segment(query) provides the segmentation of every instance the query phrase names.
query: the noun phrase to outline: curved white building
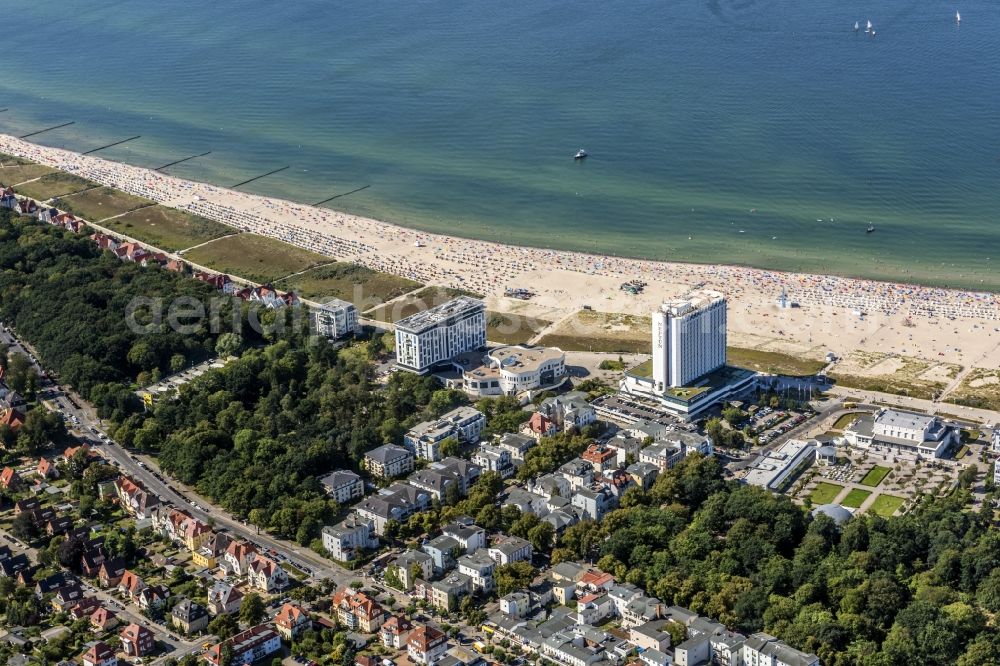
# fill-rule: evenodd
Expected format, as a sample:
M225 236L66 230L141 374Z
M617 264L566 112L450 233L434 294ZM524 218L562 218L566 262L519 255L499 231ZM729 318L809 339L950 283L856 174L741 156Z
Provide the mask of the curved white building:
M451 380L450 385L464 390L471 395L479 397L502 395L515 395L527 391L557 386L566 377L565 353L557 348L533 347L511 345L494 349L483 355L475 352L458 355L451 361L461 377L459 381Z

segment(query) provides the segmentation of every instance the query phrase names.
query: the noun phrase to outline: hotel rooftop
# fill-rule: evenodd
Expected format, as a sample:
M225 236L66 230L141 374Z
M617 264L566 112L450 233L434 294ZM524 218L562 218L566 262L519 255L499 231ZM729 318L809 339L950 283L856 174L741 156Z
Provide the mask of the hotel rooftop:
M419 333L445 323L454 318L476 310L485 310L485 304L480 300L467 296L460 296L448 302L417 313L401 320L396 323L396 329L412 333Z

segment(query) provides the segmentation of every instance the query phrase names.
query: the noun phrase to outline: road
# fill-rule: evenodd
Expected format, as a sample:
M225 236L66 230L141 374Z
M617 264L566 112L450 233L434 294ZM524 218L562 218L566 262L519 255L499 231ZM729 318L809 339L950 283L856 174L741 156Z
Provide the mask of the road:
M183 655L200 649L200 644L210 639L202 637L192 641L183 640L164 625L154 622L145 617L137 605L131 603L123 604L110 592L92 586L86 580L80 579L81 585L87 595L98 598L103 606L113 611L118 617L121 624L135 623L146 627L153 631L158 641L170 647L167 651L171 656ZM38 550L32 547L24 545L5 530L0 529L0 534L14 551L26 554L33 563L39 563Z
M31 348L21 343L6 326L0 325L0 342L9 345L11 350L24 354L31 359L36 370L42 378L40 397L51 408L61 411L69 417L71 430L80 439L88 443L125 474L167 503L182 509L202 521L214 523L217 529L223 529L233 535L274 551L279 559L284 559L314 579L330 578L339 586L345 585L358 578L357 574L351 572L308 549L257 531L176 481L163 475L153 459L146 457L139 458L109 439L103 429L103 425L92 406L88 405L81 397L52 381L38 364Z

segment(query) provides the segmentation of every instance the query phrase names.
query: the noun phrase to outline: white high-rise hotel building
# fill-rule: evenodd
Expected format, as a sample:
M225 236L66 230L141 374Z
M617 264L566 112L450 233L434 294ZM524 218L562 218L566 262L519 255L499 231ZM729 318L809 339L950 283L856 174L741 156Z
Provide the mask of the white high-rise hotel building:
M663 391L670 387L687 387L693 381L725 365L726 359L726 345L727 305L725 297L721 293L709 290L696 291L684 299L663 303L658 311L652 314L653 379L656 391Z
M457 354L486 347L486 330L485 303L472 297L461 296L446 303L418 313L397 322L395 330L397 365L401 368L423 374L437 364L450 359Z

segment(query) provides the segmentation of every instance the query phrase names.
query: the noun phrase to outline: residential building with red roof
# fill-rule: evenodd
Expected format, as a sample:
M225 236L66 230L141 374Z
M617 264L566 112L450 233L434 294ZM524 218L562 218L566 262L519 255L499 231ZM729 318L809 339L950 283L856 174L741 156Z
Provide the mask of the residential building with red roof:
M89 619L92 628L96 631L104 632L114 628L119 622L117 615L111 610L101 606L92 612Z
M82 655L81 659L83 666L117 666L118 661L115 652L105 642L99 641L91 645L89 649Z
M380 640L386 648L403 649L407 644L407 639L412 628L410 621L401 615L392 615L382 625L380 629Z
M290 641L294 638L298 637L301 633L311 627L311 620L307 612L297 605L292 603L285 603L278 612L274 620L277 631L286 640Z
M0 471L0 485L5 489L11 490L15 489L21 485L21 478L17 471L10 467L4 467L2 471Z
M142 657L150 654L154 651L155 645L155 637L152 631L145 627L135 623L131 623L122 629L119 635L122 643L122 651L130 657Z
M588 447L580 457L585 461L591 464L596 472L601 473L613 469L617 467L617 450L602 444L592 443Z
M248 581L251 587L269 594L288 586L287 574L278 563L271 559L258 554L250 563L247 571Z
M362 592L357 592L349 588L343 588L333 595L333 606L338 618L342 624L351 628L366 633L373 633L379 630L386 616L384 609L375 601Z
M526 434L530 434L537 438L554 435L559 430L552 419L538 412L534 412L524 427Z
M36 470L39 476L43 478L54 478L58 477L58 471L53 463L44 457L40 457Z
M447 649L447 638L445 634L430 626L422 625L411 631L407 640L407 654L411 662L427 666L435 662Z
M8 426L12 432L18 432L23 425L25 420L25 415L15 408L8 408L0 412L0 426Z
M212 646L205 652L203 657L206 662L212 666L221 666L223 659L223 649L227 644L231 649L232 659L231 664L240 665L260 660L278 651L281 647L281 637L276 631L267 625L259 625L242 632L222 642Z
M144 582L138 575L131 571L126 569L123 574L118 586L119 593L128 596L131 601L136 601L140 592L148 586Z
M232 541L227 548L223 560L225 568L234 575L241 576L247 573L251 561L257 554L256 548L248 542Z

